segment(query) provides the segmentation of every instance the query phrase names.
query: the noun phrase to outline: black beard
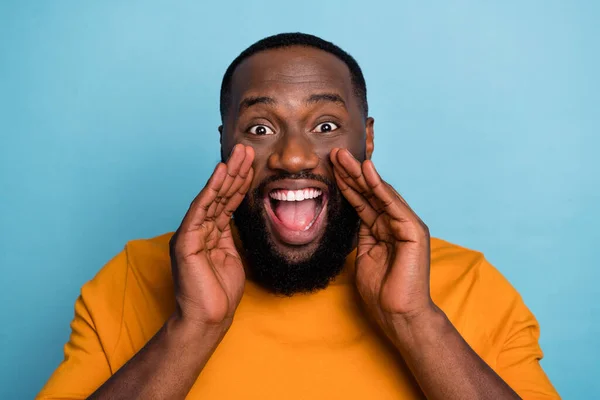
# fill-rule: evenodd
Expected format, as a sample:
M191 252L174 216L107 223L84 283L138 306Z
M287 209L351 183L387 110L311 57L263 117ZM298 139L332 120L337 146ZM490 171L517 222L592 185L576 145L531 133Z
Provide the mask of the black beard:
M325 288L343 269L346 257L352 251L359 224L359 218L355 210L343 196L335 184L327 178L309 173L282 174L268 178L260 184L258 188L249 193L234 213L234 220L244 247L244 254L249 274L249 279L275 294L290 296L296 293L310 293ZM311 179L327 184L329 195L324 233L315 251L301 260L291 260L276 250L266 226L266 212L262 198L267 184L282 179Z

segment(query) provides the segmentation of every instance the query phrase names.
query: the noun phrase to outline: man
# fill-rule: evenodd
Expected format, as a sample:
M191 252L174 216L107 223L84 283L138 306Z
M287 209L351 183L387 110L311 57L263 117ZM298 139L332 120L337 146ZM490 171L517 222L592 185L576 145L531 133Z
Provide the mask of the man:
M370 159L374 149L374 120L368 116L365 80L356 61L337 46L308 34L283 34L261 40L240 54L225 73L221 90L221 160L188 211L174 235L132 242L86 285L76 303L71 338L65 348L65 358L38 398L147 399L302 399L325 398L412 399L559 399L539 364L542 354L538 344L538 323L510 284L478 253L430 237L428 229L397 192L381 178Z

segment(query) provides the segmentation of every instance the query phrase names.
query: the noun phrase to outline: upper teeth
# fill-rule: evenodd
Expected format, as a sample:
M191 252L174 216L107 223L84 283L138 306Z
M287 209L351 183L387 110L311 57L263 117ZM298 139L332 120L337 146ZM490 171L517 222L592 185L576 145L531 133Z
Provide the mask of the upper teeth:
M273 199L281 201L302 201L306 199L311 199L316 198L322 194L321 190L312 188L305 188L307 189L295 190L275 190L270 192L269 196Z

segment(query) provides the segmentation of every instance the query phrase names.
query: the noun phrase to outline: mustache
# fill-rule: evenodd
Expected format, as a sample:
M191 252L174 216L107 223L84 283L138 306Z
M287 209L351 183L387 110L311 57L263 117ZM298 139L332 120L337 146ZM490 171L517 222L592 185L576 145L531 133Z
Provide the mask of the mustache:
M337 190L337 186L333 180L327 177L322 175L318 175L308 171L303 171L299 173L293 173L281 172L275 175L270 176L266 178L262 181L255 190L256 193L264 193L264 190L267 185L277 181L289 179L290 180L297 179L297 180L301 179L318 181L328 186L330 192L333 192Z

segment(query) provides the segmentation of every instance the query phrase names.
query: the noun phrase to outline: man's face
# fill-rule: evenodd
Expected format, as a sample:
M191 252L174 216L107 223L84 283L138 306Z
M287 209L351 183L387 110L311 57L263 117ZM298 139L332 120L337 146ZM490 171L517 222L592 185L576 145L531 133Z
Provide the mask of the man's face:
M317 49L297 47L269 50L253 55L240 64L233 75L229 111L221 131L222 155L225 159L235 144L240 143L251 146L255 149L254 178L248 195L233 216L243 244L251 278L275 292L287 294L311 291L322 288L341 270L345 258L353 246L358 222L356 213L337 189L329 156L332 148L347 148L360 161L372 153L373 119L365 118L352 84L349 70L343 62L329 53Z

